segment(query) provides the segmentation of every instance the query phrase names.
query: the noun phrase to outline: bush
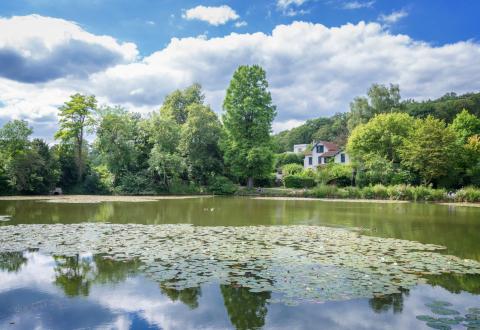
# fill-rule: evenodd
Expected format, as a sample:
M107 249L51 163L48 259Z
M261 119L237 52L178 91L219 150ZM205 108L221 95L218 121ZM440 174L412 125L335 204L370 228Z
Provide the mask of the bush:
M282 166L282 174L285 176L294 175L298 175L304 171L304 169L303 165L298 164L294 163L290 163Z
M312 178L299 175L288 175L283 178L284 183L285 187L290 188L310 188L315 186L315 180Z
M216 195L229 195L233 194L237 191L237 187L232 181L227 178L223 176L213 176L209 181L207 189L210 192Z
M309 194L311 197L322 198L334 198L338 197L338 188L335 186L323 185L319 185L310 191Z
M317 171L317 179L320 184L328 184L332 183L340 187L344 187L352 185L352 174L353 170L350 165L334 163L330 163L324 166L318 167Z
M466 187L457 191L455 195L454 200L458 202L480 202L480 189L472 187Z
M298 164L303 166L304 162L304 158L305 156L301 153L286 152L284 153L278 154L276 155L276 159L275 168L282 168L284 165L289 164Z
M389 195L388 192L387 187L383 186L384 185L376 184L378 185L364 187L362 190L362 197L366 199L388 199Z
M156 190L154 186L150 175L145 171L135 173L125 173L119 180L117 187L115 187L114 192L121 194L140 195L155 194Z
M268 175L268 176L260 178L254 178L254 185L258 187L275 187L276 175L275 173L272 173Z

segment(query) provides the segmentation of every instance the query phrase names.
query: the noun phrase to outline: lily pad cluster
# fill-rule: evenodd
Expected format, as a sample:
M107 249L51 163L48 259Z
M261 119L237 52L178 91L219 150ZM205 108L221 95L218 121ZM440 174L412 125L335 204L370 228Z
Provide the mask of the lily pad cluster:
M427 326L434 329L449 330L456 326L461 326L471 330L476 329L480 329L480 307L474 307L468 308L466 313L464 315L452 307L453 305L449 302L437 300L424 305L430 308L433 315L419 315L416 317L418 320L426 322Z
M120 261L135 259L141 260L144 272L167 287L179 290L213 282L245 287L255 292L272 291L272 302L298 303L305 300L310 301L345 300L355 298L371 297L399 292L400 288L409 288L423 281L422 276L443 273L480 274L480 263L437 252L445 247L404 240L365 236L355 231L337 228L301 225L284 226L207 227L187 225L157 225L93 223L75 224L40 224L5 226L0 229L0 252L17 251L36 249L48 254L70 256L89 252Z

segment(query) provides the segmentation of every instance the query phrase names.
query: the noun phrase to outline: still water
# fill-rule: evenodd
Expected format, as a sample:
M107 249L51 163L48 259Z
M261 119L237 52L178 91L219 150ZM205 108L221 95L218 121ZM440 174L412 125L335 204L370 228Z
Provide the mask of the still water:
M95 255L85 254L74 257L50 256L32 251L19 251L0 254L0 329L321 329L429 329L426 322L417 319L417 315L432 315L431 309L424 304L437 300L447 301L462 317L470 307L480 307L480 278L475 275L453 275L429 276L428 282L397 294L377 298L302 304L295 306L268 302L271 294L267 292L251 292L246 288L212 283L182 290L167 288L142 274L137 261L121 262L103 259ZM267 200L244 198L219 198L215 197L143 202L108 202L92 204L73 204L38 201L0 201L0 216L7 216L0 223L0 227L21 224L38 224L98 222L153 224L168 224L185 223L202 226L289 225L302 224L352 228L358 228L366 235L404 239L447 246L445 253L480 261L480 208L410 203L372 203L293 200ZM465 322L449 325L453 329L464 329Z

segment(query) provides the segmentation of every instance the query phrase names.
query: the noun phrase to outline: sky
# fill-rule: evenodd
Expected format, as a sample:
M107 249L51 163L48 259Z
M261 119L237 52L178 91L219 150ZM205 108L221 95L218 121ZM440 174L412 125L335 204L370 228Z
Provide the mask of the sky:
M272 128L276 132L302 124L305 120L347 111L353 97L364 95L372 83L400 84L402 97L420 100L439 97L448 92L464 93L480 91L480 0L299 0L237 1L109 0L0 0L0 125L11 119L25 119L35 128L35 135L50 141L57 126L58 107L76 92L96 95L100 104L120 105L145 115L158 109L168 93L196 82L203 86L207 103L221 116L225 91L233 73L240 64L259 64L266 70L271 92L278 113Z

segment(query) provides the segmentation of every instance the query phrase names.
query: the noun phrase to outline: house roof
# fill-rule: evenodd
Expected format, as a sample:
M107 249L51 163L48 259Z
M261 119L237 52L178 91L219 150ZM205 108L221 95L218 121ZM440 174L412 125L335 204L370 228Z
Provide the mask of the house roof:
M332 142L324 141L318 141L314 143L312 149L316 146L316 145L321 144L327 147L328 150L337 150L339 149L338 145Z
M321 156L325 157L329 157L334 156L340 152L339 150L328 150L330 151L321 154Z

